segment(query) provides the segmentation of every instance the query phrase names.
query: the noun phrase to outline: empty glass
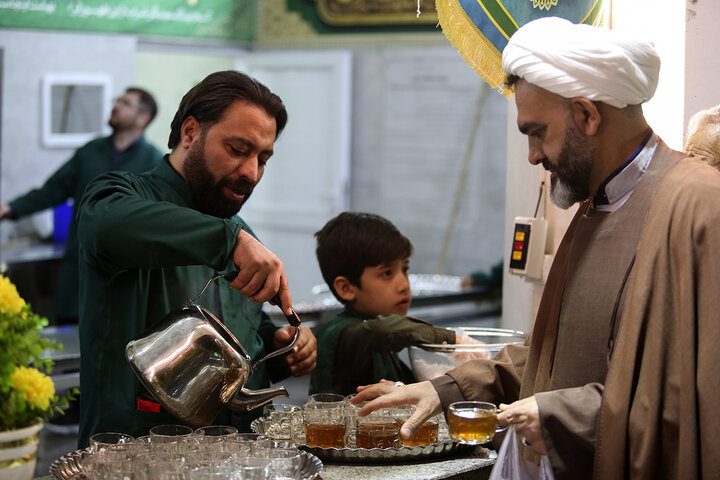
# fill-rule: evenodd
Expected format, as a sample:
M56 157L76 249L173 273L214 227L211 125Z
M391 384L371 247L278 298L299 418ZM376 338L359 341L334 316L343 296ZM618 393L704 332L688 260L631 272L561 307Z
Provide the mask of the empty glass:
M296 479L299 475L302 463L304 460L303 453L296 449L273 449L264 451L262 456L270 460L269 473L271 479Z
M345 402L345 397L339 394L331 393L316 393L308 396L307 403L324 402L322 403L337 402Z
M266 480L270 478L270 468L271 462L268 458L252 457L240 457L235 460L235 467L236 478L239 480Z
M264 405L263 416L265 420L264 426L265 426L264 434L270 438L290 440L298 439L302 433L303 429L302 418L302 411L301 407L294 405L278 403Z
M187 426L183 425L176 425L171 424L167 425L161 425L152 427L149 431L150 435L157 436L166 436L179 437L188 436L193 433L193 429Z

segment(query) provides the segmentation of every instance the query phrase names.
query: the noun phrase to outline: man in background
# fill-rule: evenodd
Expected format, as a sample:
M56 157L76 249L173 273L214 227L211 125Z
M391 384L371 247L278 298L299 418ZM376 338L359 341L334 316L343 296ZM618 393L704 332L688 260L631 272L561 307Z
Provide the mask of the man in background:
M74 211L88 183L99 174L114 170L141 172L151 169L162 159L162 152L145 140L143 133L157 113L157 105L151 94L141 88L129 87L114 103L108 123L112 130L111 136L96 138L78 149L70 160L60 167L42 186L16 198L8 203L0 205L0 220L11 219L15 220L63 203L71 199L73 203L73 215L69 225L64 257L61 262L54 303L55 324L78 324L78 258L77 227Z

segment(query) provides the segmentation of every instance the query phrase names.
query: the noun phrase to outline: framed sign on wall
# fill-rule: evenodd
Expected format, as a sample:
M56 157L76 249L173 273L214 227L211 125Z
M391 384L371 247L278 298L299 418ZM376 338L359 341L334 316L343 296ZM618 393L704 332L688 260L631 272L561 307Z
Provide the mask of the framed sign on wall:
M42 145L47 148L62 148L79 147L98 135L110 133L107 123L110 113L112 80L109 74L81 73L57 74L45 74L42 80Z

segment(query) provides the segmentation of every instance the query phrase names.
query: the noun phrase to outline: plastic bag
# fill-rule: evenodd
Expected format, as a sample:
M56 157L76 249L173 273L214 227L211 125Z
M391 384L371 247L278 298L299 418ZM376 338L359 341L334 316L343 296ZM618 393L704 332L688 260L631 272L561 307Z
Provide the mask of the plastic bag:
M554 480L554 476L552 470L549 459L546 455L541 456L540 466L523 459L521 450L518 445L517 435L514 426L511 426L508 431L498 453L497 459L489 478L489 480Z

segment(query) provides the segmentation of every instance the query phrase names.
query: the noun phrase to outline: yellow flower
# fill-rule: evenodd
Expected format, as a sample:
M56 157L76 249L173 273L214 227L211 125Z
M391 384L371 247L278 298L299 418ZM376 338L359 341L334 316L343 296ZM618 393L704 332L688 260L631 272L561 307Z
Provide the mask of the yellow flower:
M7 278L1 275L0 276L0 310L8 314L19 314L26 303L20 296L14 284Z
M55 393L55 389L54 384L50 378L36 369L20 366L11 375L14 390L21 391L26 400L33 405L42 410L47 410L50 406L50 402Z

